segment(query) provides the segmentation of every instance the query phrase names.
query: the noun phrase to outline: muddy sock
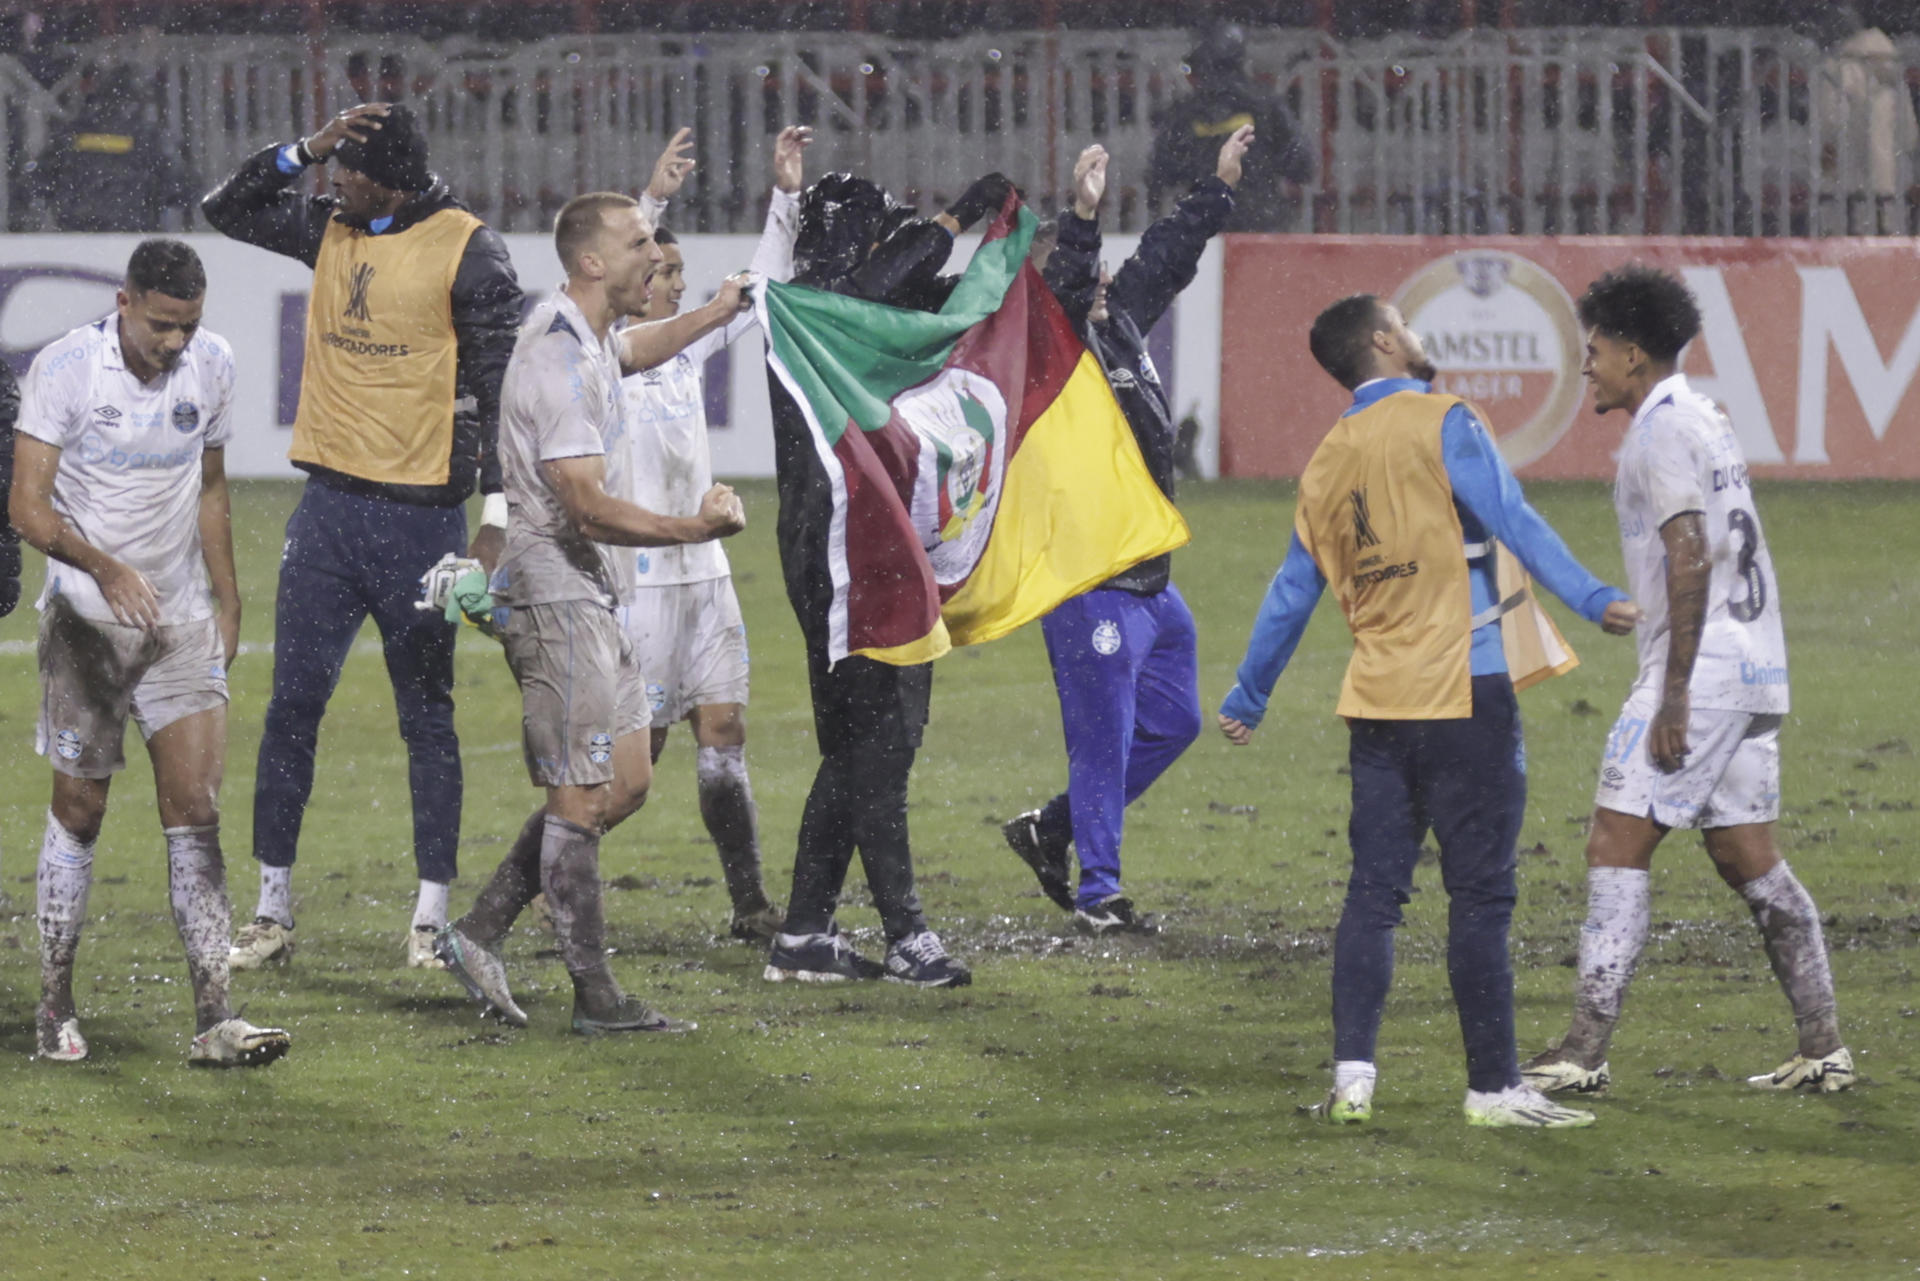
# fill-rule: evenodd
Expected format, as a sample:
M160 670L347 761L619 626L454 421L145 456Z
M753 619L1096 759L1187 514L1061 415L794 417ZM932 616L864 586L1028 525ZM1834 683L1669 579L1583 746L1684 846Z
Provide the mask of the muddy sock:
M445 926L448 919L449 883L421 879L418 884L416 907L413 917L412 924L415 929L426 928L437 930Z
M542 883L553 917L560 955L574 983L576 1002L590 1013L605 1011L618 1004L622 994L607 965L604 942L604 912L598 866L599 834L549 815L544 822L540 866Z
M1801 1056L1818 1059L1841 1047L1842 1042L1837 1025L1837 1011L1827 951L1816 904L1783 860L1770 871L1738 887L1758 926L1770 964L1794 1012Z
M1588 870L1589 907L1580 936L1573 1019L1561 1048L1563 1056L1591 1070L1607 1059L1608 1046L1650 928L1650 872L1638 868L1594 867Z
M456 923L462 932L487 947L497 950L520 913L541 891L541 869L546 815L542 808L531 815L469 912Z
M294 925L291 903L291 867L277 867L261 863L260 869L261 877L256 919L271 919L290 930Z
M177 929L184 947L195 1000L196 1032L203 1032L231 1016L229 985L229 942L231 915L217 826L164 828L167 843L170 898Z
M49 811L37 873L37 900L43 1004L60 1020L76 1017L72 988L72 976L77 947L86 915L95 843L78 841Z
M743 745L697 748L696 771L700 809L705 825L716 846L734 913L743 915L763 910L769 905L762 881L760 852L757 840L757 817L744 758Z

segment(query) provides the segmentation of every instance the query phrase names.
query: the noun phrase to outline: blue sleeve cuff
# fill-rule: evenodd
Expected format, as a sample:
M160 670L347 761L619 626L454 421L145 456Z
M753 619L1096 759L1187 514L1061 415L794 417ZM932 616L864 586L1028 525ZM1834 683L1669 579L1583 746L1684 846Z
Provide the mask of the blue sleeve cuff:
M1225 697L1220 707L1220 714L1252 728L1258 726L1264 717L1267 703L1264 699L1258 701L1241 686L1236 684Z
M287 144L279 149L276 155L276 166L281 173L287 175L299 174L305 166L299 161L297 151L297 144Z

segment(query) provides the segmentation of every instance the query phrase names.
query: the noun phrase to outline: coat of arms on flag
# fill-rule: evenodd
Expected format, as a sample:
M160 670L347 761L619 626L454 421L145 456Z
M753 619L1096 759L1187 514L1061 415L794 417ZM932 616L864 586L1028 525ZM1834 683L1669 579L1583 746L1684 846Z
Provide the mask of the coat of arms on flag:
M758 314L767 331L770 365L804 415L833 492L833 525L826 542L833 591L828 659L858 654L901 665L927 661L958 645L999 638L1127 567L1185 544L1189 531L1152 479L1105 376L1026 257L1037 220L1012 198L987 233L946 305L937 313L909 311L795 285L761 281L755 287Z

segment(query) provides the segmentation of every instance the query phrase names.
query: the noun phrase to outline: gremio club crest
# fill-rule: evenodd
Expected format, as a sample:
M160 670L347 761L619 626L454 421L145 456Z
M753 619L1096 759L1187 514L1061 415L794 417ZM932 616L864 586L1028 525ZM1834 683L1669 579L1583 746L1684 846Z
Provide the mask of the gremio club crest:
M1439 370L1434 390L1464 397L1483 411L1509 465L1517 469L1545 455L1568 430L1582 397L1583 340L1573 301L1552 275L1519 254L1477 249L1450 254L1427 265L1401 286L1392 299Z

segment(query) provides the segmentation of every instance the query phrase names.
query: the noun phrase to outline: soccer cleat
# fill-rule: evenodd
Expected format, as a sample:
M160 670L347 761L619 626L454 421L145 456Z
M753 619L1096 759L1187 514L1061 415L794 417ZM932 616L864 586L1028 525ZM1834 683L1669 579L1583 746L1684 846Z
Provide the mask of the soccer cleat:
M1523 1064L1521 1070L1523 1082L1544 1093L1603 1093L1609 1089L1610 1075L1608 1064L1604 1062L1594 1068L1589 1069L1569 1059L1559 1057L1558 1050L1550 1050Z
M883 966L857 953L837 932L799 935L777 933L773 941L762 977L768 981L834 982L878 979L886 972Z
M1596 1118L1594 1113L1564 1106L1553 1101L1530 1084L1521 1084L1496 1092L1468 1091L1464 1107L1466 1123L1474 1127L1559 1128L1580 1128L1592 1125Z
M81 1032L77 1017L60 1018L57 1014L43 1006L38 1010L36 1019L37 1039L37 1057L57 1062L75 1062L83 1060L88 1056L89 1046Z
M779 932L785 916L784 909L770 904L756 910L743 912L735 908L729 920L728 935L735 940L760 943L770 943Z
M1020 814L1002 825L1002 834L1008 845L1034 871L1044 895L1065 911L1073 911L1074 905L1071 883L1071 870L1067 843L1049 841L1042 836L1039 823L1041 811L1037 809Z
M1306 1114L1333 1124L1365 1124L1372 1119L1372 1098L1374 1082L1370 1080L1353 1082L1344 1089L1331 1090L1323 1101L1302 1109Z
M1099 935L1110 933L1126 933L1150 935L1159 933L1159 923L1154 914L1137 914L1130 900L1121 895L1113 895L1093 905L1076 909L1073 918L1074 926L1084 933Z
M528 1018L514 1000L508 988L503 961L497 953L463 932L455 925L449 925L435 935L433 944L436 957L444 969L456 978L483 1008L482 1013L493 1012L511 1026L525 1028L529 1023Z
M445 969L444 961L437 955L435 946L439 928L429 925L416 925L410 930L407 947L407 967L413 969Z
M295 945L293 928L266 917L258 917L239 931L230 950L229 961L231 970L256 970L270 963L284 963L290 959Z
M652 1009L636 998L625 996L611 1009L595 1013L586 1012L576 1000L572 1020L572 1031L584 1036L631 1032L676 1033L690 1032L698 1026L694 1022L674 1019Z
M284 1056L291 1046L288 1032L278 1028L259 1028L239 1018L229 1018L195 1036L190 1045L188 1060L189 1066L219 1068L265 1066Z
M1755 1088L1813 1093L1835 1093L1849 1089L1854 1084L1854 1069L1850 1053L1844 1046L1818 1059L1808 1059L1797 1053L1773 1072L1749 1077L1746 1082Z
M955 987L971 983L971 970L962 962L948 954L937 934L928 929L923 929L894 942L886 952L884 977L890 981L925 987Z

